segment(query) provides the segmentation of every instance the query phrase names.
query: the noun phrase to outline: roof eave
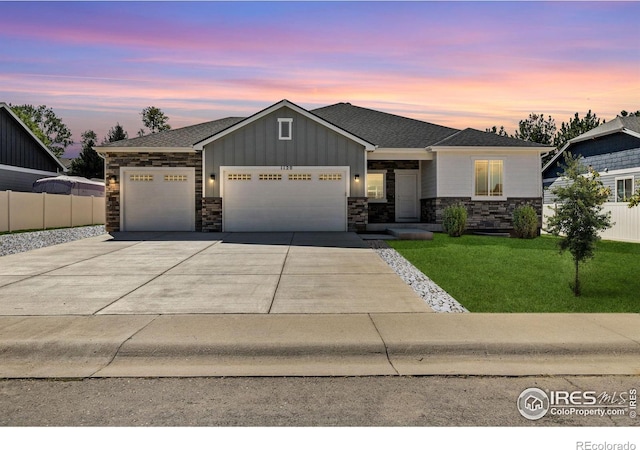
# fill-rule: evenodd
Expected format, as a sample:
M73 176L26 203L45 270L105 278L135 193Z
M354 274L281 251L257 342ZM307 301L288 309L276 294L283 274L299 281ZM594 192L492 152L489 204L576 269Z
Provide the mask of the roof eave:
M525 151L536 152L540 154L547 152L554 147L522 146L456 146L434 145L426 148L428 151L433 152L445 151L446 152L454 151L461 152L497 152L514 151L523 152Z
M98 154L115 153L187 153L197 151L192 147L118 147L102 146L92 147Z

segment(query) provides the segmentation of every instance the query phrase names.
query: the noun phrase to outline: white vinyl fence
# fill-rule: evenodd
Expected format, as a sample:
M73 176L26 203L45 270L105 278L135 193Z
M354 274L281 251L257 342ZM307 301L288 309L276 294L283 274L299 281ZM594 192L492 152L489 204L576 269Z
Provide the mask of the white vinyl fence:
M610 228L600 233L602 239L627 242L640 242L640 205L630 209L626 203L605 203L603 206L603 212L611 212L611 220L614 225ZM555 215L555 204L543 204L543 231L546 227L548 217Z
M96 197L24 192L0 191L0 232L37 229L44 229L103 224L105 223L105 197Z

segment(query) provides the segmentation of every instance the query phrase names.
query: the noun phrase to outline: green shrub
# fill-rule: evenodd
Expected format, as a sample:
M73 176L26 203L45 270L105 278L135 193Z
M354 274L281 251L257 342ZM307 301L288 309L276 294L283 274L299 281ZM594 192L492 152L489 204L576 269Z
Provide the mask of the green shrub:
M514 232L517 237L526 239L535 238L538 234L538 217L535 209L529 205L528 205L518 207L514 210L513 217Z
M445 208L443 212L443 230L448 233L449 236L454 237L458 237L462 235L466 229L467 215L467 211L463 204L458 203Z

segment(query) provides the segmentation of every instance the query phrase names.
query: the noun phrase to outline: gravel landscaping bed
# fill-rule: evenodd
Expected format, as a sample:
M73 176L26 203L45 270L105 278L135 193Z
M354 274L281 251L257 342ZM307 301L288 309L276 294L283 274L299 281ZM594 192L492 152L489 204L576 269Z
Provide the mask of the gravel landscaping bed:
M406 283L436 312L453 313L457 313L468 312L468 310L413 265L395 250L391 248L383 240L370 240L369 244L380 256L402 279Z
M0 235L0 256L23 252L35 249L100 235L106 233L104 225L93 226L48 230Z

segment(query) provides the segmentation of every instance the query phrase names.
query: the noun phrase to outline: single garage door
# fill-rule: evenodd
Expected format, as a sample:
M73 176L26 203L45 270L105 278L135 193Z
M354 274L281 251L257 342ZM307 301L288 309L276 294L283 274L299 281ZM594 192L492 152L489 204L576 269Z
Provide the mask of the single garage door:
M279 167L221 167L224 231L246 232L251 231L347 231L347 221L346 217L349 174L349 167L296 167L284 168Z
M121 230L126 231L195 231L195 168L122 168L121 173Z

